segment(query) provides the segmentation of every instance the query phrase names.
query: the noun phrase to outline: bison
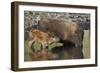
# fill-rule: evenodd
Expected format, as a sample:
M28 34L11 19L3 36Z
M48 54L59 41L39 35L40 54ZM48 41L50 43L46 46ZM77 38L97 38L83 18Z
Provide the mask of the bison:
M56 19L50 18L44 19L46 18L42 19L41 19L38 24L38 29L39 29L43 31L48 31L53 33L58 37L60 38L60 42L64 43L64 46L63 47L59 47L58 49L58 47L52 50L53 53L55 54L55 53L59 55L63 55L63 58L68 59L78 59L83 58L83 54L82 49L83 47L82 46L83 44L82 43L84 33L83 35L84 32L80 29L80 24L79 26L78 22L74 22L70 20L62 19Z

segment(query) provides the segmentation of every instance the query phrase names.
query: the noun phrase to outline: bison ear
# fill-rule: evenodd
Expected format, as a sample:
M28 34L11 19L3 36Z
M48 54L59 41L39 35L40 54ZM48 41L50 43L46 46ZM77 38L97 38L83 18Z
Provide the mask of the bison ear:
M79 29L80 25L79 21L76 21L76 23Z

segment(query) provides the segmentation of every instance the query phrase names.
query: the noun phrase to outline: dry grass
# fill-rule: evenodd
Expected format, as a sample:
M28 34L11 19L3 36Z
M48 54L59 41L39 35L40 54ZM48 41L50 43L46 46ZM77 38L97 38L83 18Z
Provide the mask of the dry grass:
M89 30L84 30L84 34L83 45L83 50L84 58L90 58L90 39Z

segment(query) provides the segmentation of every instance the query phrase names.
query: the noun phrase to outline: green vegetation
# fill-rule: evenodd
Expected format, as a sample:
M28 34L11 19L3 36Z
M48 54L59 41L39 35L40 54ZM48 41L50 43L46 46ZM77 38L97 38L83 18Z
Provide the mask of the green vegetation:
M29 50L28 41L26 39L24 42L24 60L26 61L30 61Z
M48 46L48 50L52 50L53 48L63 46L63 44L58 42L55 42L53 43Z
M42 46L41 43L35 42L32 44L32 50L34 50L36 52L40 50L41 50Z

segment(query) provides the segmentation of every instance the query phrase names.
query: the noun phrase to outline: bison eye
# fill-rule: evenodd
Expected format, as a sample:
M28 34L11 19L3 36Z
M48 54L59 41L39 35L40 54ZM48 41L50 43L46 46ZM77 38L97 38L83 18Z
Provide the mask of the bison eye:
M76 29L75 34L78 34L79 31L77 30Z

